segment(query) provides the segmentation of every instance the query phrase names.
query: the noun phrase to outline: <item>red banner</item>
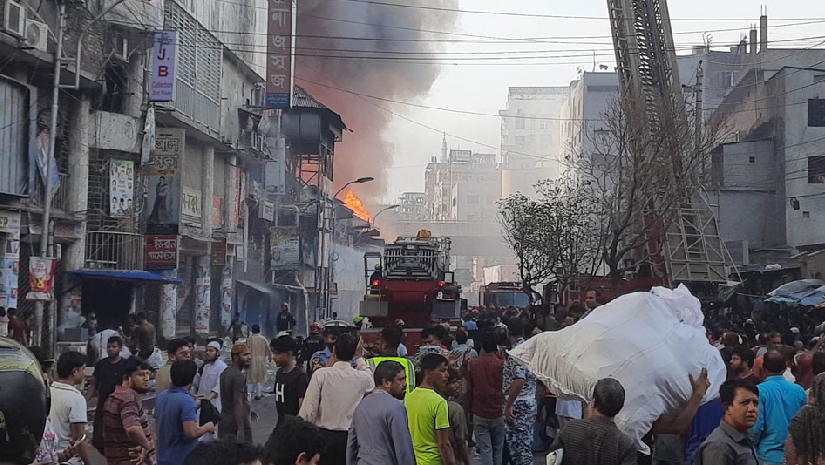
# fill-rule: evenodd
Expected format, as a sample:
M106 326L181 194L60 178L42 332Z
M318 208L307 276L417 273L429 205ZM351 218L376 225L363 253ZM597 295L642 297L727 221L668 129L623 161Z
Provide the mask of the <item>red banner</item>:
M42 301L48 301L52 300L52 294L53 290L56 265L56 260L52 258L43 258L31 257L29 264L29 285L30 289L27 295L27 300Z
M177 268L178 254L178 236L172 235L146 235L146 255L144 268L151 271L172 270Z

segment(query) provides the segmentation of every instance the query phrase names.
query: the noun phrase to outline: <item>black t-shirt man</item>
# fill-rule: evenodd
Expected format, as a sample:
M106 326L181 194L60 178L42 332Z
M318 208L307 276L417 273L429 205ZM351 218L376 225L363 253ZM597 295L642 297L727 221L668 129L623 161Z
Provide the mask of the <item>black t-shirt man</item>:
M296 323L294 318L289 311L282 311L277 314L276 323L277 331L287 331L291 329Z
M309 379L306 373L295 366L289 373L279 369L276 374L274 390L276 407L278 415L277 426L281 425L285 419L285 415L290 415L297 416L300 408L299 400L304 398Z
M98 361L95 365L94 370L95 386L98 396L98 409L102 409L105 402L114 391L116 386L120 384L124 373L125 360L122 358L113 364L108 356Z

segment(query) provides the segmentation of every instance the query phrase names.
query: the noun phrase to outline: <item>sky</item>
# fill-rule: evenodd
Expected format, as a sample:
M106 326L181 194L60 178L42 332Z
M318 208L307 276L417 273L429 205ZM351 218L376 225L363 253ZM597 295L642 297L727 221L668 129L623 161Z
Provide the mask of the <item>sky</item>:
M440 73L427 93L407 103L480 113L488 116L470 115L383 101L374 101L395 114L382 137L392 141L391 166L387 171L387 190L379 202L390 203L405 191L424 191L424 168L431 157L441 155L442 132L446 132L449 147L499 154L500 126L498 111L506 106L508 86L566 86L577 77L577 68L592 70L595 50L597 64L615 65L605 0L579 0L574 2L554 0L459 0L460 9L514 14L445 13L429 10L432 15L448 15L456 19L452 35L430 34L433 39L449 39L453 42L438 42ZM721 50L737 43L750 26L759 22L760 2L749 0L670 0L669 7L677 52L703 43L703 31L737 28L737 30L712 32L712 46ZM769 17L769 48L825 47L825 2L818 0L762 0ZM393 0L408 5L436 6L441 3L435 0ZM496 37L496 43L480 43L483 39L475 36ZM576 16L572 18L524 16L518 14L539 15ZM370 94L382 98L381 88L375 88ZM513 39L543 38L541 43ZM401 63L397 66L420 66ZM601 19L582 19L583 16Z

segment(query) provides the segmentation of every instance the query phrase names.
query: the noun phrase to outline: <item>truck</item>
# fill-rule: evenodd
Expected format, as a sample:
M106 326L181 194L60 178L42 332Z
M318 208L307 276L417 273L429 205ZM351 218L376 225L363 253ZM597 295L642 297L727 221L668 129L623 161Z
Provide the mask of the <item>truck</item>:
M483 285L479 287L479 304L488 307L494 306L501 307L513 306L521 308L529 307L530 303L529 295L524 292L520 279L519 271L517 265L497 265L483 268Z
M397 320L403 320L406 346L411 355L416 353L420 342L420 331L434 321L450 320L452 324L459 325L461 306L461 288L454 283L454 272L450 270L450 237L435 237L427 230L422 230L412 237L398 237L393 243L385 245L383 252L366 252L364 258L365 280L365 294L360 306L360 316L368 318L373 327L360 331L367 344L373 343L383 327L395 325Z

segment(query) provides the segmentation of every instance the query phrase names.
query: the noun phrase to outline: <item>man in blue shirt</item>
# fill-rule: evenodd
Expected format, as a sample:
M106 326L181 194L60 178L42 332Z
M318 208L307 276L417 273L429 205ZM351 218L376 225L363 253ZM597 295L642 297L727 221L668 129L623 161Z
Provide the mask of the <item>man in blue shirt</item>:
M158 465L177 465L183 463L187 455L196 447L198 438L207 433L212 433L216 430L214 424L210 422L198 428L197 406L194 399L189 393L192 384L197 371L197 364L191 360L173 362L170 371L172 387L166 390L159 395L156 402L155 415L158 433L157 438L157 451Z
M771 351L764 356L764 362L763 366L768 376L759 386L759 416L757 422L750 430L748 435L756 450L760 462L766 465L781 464L784 460L784 446L787 441L789 422L807 402L807 397L803 388L786 380L783 375L786 369L786 358L781 352Z

